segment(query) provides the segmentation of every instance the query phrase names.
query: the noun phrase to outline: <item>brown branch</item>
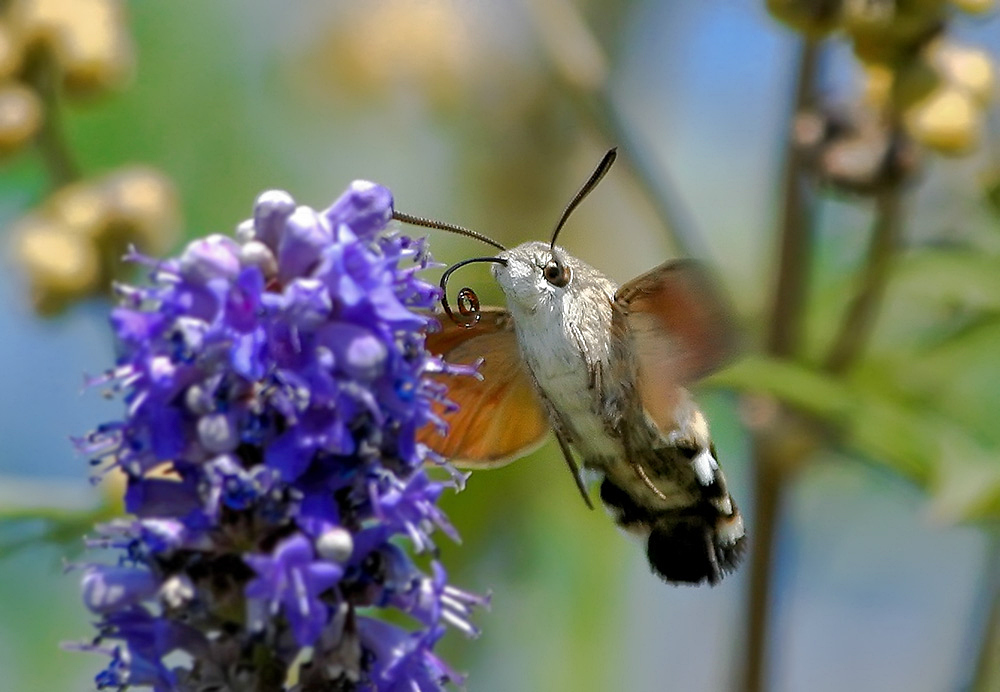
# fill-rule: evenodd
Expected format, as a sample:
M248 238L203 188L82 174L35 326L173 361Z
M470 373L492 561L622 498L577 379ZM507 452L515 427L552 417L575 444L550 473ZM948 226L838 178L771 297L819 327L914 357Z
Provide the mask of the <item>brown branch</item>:
M35 145L50 177L53 187L60 187L81 178L80 169L67 142L62 124L62 117L59 81L60 77L58 65L48 53L40 49L34 51L28 57L24 72L25 80L37 93L43 104L43 121L40 129L35 138Z
M767 352L779 356L792 356L801 338L812 246L811 219L811 195L806 185L804 154L795 142L791 132L795 117L813 103L819 64L820 48L816 42L804 39L799 54L792 111L787 136L782 188L782 209L779 252L778 279L771 311L770 327L767 339Z
M812 250L812 196L807 188L805 159L791 135L794 118L813 103L820 64L820 45L806 38L800 47L787 135L782 190L778 272L766 343L766 351L774 356L792 357L799 347L804 316ZM769 427L755 433L753 443L755 500L754 513L749 525L752 543L745 633L746 647L743 661L741 689L747 692L767 690L770 634L770 619L773 597L773 570L775 538L785 491L793 468L799 460L796 448L781 444L780 437L788 433L774 429L785 416L778 415Z
M875 320L883 299L893 259L898 249L902 229L901 204L902 193L899 185L894 185L878 193L876 200L876 217L860 285L847 310L824 364L824 368L831 373L840 374L846 371L862 353L874 328Z
M967 687L972 692L989 692L997 689L1000 684L1000 535L993 533L990 540L989 559L986 572L986 597L989 604L989 613L984 632L980 638L980 646L971 684Z

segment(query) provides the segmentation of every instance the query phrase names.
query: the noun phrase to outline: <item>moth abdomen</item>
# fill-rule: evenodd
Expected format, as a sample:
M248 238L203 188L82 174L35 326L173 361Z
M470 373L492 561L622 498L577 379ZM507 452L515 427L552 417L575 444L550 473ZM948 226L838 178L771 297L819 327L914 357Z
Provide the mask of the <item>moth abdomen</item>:
M641 483L624 483L622 475L615 479L605 477L601 486L601 498L618 524L625 530L645 537L647 556L651 569L667 582L696 584L704 582L716 584L737 566L745 547L745 538L742 518L726 488L725 480L717 465L713 465L711 475L694 469L695 482L688 485L687 502L668 504L650 494ZM668 455L674 460L695 465L708 463L699 454L710 455L710 449L688 454L684 449ZM660 469L665 473L653 475L654 482L665 486L667 478L676 473L678 467L669 465ZM672 498L685 497L675 493Z
M735 569L745 549L745 538L742 531L742 522L737 511L728 517L703 511L704 507L682 510L663 512L652 526L647 543L647 557L654 572L666 581L672 582L696 584L706 581L711 584L716 584L727 574ZM739 523L739 536L734 536L734 526Z

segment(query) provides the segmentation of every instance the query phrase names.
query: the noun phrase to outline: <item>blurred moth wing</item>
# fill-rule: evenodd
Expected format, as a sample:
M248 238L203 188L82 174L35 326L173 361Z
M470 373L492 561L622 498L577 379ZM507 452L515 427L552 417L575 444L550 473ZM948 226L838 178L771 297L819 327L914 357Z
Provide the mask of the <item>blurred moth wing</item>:
M435 379L447 386L447 398L459 407L449 411L440 403L434 403L434 412L449 426L445 435L434 425L424 426L418 433L418 440L459 466L471 468L496 468L528 454L542 444L549 429L549 421L535 392L534 386L520 354L510 315L500 308L482 308L478 325L471 329L442 318L442 330L427 334L426 346L429 351L444 358L447 363L468 365L480 362L479 377L434 375Z
M644 409L661 431L670 431L675 425L679 389L718 369L735 354L737 343L731 312L717 287L697 263L689 260L675 260L660 265L621 286L615 294L615 328L627 332L633 343L638 364L637 386Z

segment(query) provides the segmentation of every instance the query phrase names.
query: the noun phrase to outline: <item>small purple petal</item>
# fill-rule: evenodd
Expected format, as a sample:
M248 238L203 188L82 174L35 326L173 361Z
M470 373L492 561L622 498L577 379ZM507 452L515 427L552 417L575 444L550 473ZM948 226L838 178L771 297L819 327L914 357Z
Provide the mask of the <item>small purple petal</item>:
M298 207L287 220L285 228L279 244L277 257L278 263L278 280L284 283L307 274L309 270L319 262L323 249L333 242L332 232L326 221L308 207Z
M383 186L363 180L353 181L348 190L323 213L332 228L337 228L343 224L349 227L355 236L362 237L369 236L384 228L392 218L393 200L391 192Z
M191 242L184 251L180 259L180 273L187 280L197 285L205 284L214 279L233 279L241 269L239 258L239 245L231 238L219 235L212 235Z
M388 350L383 340L366 328L343 322L333 322L324 327L317 337L331 349L336 358L335 364L346 376L366 382L372 381L381 376L385 369Z
M259 195L255 203L253 215L254 237L273 251L277 252L284 229L285 222L294 211L296 207L294 199L287 192L279 190L270 190Z
M82 581L82 591L84 603L92 612L100 614L116 611L137 604L155 594L159 586L158 579L147 570L123 567L95 566L87 570Z
M129 478L125 498L125 510L139 517L157 517L171 512L183 515L200 507L200 500L195 483L191 480L160 478Z

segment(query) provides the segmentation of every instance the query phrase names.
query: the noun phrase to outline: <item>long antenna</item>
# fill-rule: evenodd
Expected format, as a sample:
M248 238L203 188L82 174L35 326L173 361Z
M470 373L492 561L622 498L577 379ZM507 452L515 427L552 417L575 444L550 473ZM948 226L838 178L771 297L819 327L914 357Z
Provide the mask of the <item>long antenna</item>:
M564 210L556 226L551 239L550 246L554 253L556 239L571 213L596 186L606 174L616 160L617 147L609 149L589 178L580 189Z
M409 224L427 228L447 231L479 240L496 248L506 252L507 248L483 234L473 230L457 225L425 218L410 215L394 210L393 213L393 219Z

